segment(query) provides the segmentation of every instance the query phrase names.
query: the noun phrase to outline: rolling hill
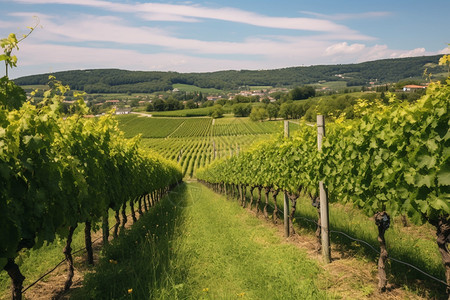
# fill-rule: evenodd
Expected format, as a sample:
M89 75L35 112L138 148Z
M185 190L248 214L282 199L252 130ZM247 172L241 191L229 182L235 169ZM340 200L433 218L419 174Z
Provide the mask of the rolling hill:
M359 86L366 85L370 82L387 83L396 82L403 79L421 78L425 69L432 74L438 74L444 72L443 68L437 65L440 55L428 56L379 60L355 64L323 65L300 67L294 67L270 70L235 70L204 73L188 73L145 71L132 71L113 69L76 70L52 73L57 79L77 90L83 90L89 93L147 93L170 90L176 84L194 85L201 88L213 88L223 90L236 90L243 86L259 86L290 87L321 82L343 81L348 86ZM39 85L48 83L48 74L41 74L18 78L13 81L20 85Z

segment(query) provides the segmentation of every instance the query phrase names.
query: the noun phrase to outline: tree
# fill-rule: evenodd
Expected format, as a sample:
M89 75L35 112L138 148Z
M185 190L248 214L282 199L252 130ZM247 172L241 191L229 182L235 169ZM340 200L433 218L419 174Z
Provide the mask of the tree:
M187 109L192 109L197 108L197 104L192 100L190 100L186 102L185 107Z
M222 105L218 104L217 104L213 106L209 113L210 116L214 119L223 117L224 111Z
M279 114L283 119L288 119L292 117L292 102L284 102L286 103L282 103L280 107Z
M154 110L154 107L152 103L149 103L146 108L146 111L149 112Z
M265 104L269 104L270 103L270 99L267 97L265 97L261 99L261 102Z
M165 102L166 110L171 111L181 109L184 107L182 105L179 101L174 99L173 97L169 97Z
M276 119L278 116L279 111L280 109L278 105L271 103L269 103L266 108L266 111L267 109L269 119L273 119L272 118Z
M264 107L253 106L252 111L250 114L250 120L255 121L263 121L269 117L269 115Z
M309 86L304 86L302 87L297 87L290 91L290 98L293 100L301 100L310 98L315 96L315 90L313 87Z
M305 113L304 104L303 106L303 101L299 101L292 103L291 110L292 118L297 119L301 118Z
M155 99L153 103L153 107L155 111L162 111L166 110L166 105L163 100L159 99Z
M250 115L252 107L251 104L239 103L232 106L232 110L234 114L235 117L245 117Z
M201 107L210 107L214 105L214 101L209 100L207 101L202 102Z

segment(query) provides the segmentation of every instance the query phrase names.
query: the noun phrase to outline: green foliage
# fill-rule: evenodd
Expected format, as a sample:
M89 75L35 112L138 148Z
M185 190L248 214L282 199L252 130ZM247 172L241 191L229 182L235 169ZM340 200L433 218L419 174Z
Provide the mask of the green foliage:
M181 110L167 111L154 111L150 114L155 117L196 117L207 116L209 115L212 108L213 107L200 107L202 108L185 109Z
M241 103L237 103L239 104L235 104L232 106L232 110L235 117L246 117L250 115L252 109L252 105L251 104Z
M275 120L278 116L279 112L280 109L278 105L271 103L269 103L266 108L267 110L268 116L270 121L273 117Z
M119 123L119 127L125 134L125 138L131 138L136 136L140 134L142 138L161 138L166 137L179 127L186 119L172 118L152 118L143 116L139 116L134 114L130 114L128 115L121 115L115 116Z
M290 92L290 98L293 100L300 100L307 99L311 97L314 97L316 93L314 88L310 86L304 86L302 87L296 87L292 90Z
M218 104L217 104L213 106L209 113L210 116L214 119L220 118L223 117L224 113L224 111L222 105Z
M258 106L254 106L250 114L250 120L255 121L262 121L270 117L269 116L267 109L266 111L266 108Z
M16 34L12 33L6 38L0 39L0 46L3 50L3 54L0 54L0 61L4 61L5 65L5 76L8 77L8 68L12 68L17 66L17 57L11 53L15 50L19 50L18 44L29 36L36 28L39 23L38 21L34 27L26 27L30 30L28 33L23 35L21 39L17 39Z
M4 77L0 78L0 106L9 110L16 109L20 108L26 100L26 95L24 90L13 82L9 80L5 75Z
M145 153L139 148L138 139L126 140L110 114L97 119L82 118L89 111L80 95L74 95L78 99L73 110L75 114L64 119L60 112L60 108L64 92L69 88L51 78L51 89L45 92L43 101L36 107L27 102L17 110L0 109L0 223L2 230L0 237L0 258L14 258L20 249L19 244L27 240L27 248L32 247L38 248L46 242L52 242L57 234L66 235L68 226L87 221L96 222L110 207L116 209L122 204L148 192L160 189L181 180L181 173L178 167L156 155Z
M361 208L370 216L377 211L387 210L391 215L408 214L414 223L428 222L433 223L442 218L449 218L450 210L450 154L449 107L450 85L430 84L427 94L414 104L396 102L395 98L391 98L392 106L385 106L381 102L362 100L356 105L356 113L361 115L361 119L344 122L342 118L327 126L327 135L320 154L317 150L315 129L304 125L299 134L290 139L280 139L265 143L250 151L235 157L215 163L208 168L197 171L197 178L216 183L241 183L246 185L271 187L296 193L305 191L315 195L317 191L317 182L322 179L326 182L332 201L350 202Z
M192 109L197 108L197 104L192 100L190 100L186 102L185 107L187 109Z
M207 165L215 159L236 153L236 149L245 150L253 143L257 141L271 138L272 134L283 131L281 121L263 122L252 122L247 118L223 118L211 120L210 118L156 118L140 117L133 115L116 116L119 123L119 128L125 132L125 137L131 137L141 133L143 146L160 154L164 157L178 162L182 169L184 176L193 177L198 168Z
M284 68L285 69L252 71L247 70L235 71L224 71L209 73L146 72L136 71L127 71L114 69L92 70L85 70L58 72L54 74L64 83L77 90L83 90L89 93L125 93L129 91L136 93L148 93L171 90L179 84L199 87L196 91L210 91L202 88L221 90L237 90L242 86L272 86L276 87L285 86L291 87L315 84L320 81L335 82L339 80L348 85L366 85L375 78L381 83L396 82L405 78L421 78L426 64L437 65L430 72L437 74L448 70L444 67L437 64L442 55L430 56L381 60L356 64ZM48 74L42 75L25 76L14 81L19 85L46 84ZM344 79L335 76L339 74L343 75Z
M279 114L279 116L285 119L298 119L305 115L306 110L305 107L309 104L303 101L291 102L293 101L289 101L281 104L278 114Z

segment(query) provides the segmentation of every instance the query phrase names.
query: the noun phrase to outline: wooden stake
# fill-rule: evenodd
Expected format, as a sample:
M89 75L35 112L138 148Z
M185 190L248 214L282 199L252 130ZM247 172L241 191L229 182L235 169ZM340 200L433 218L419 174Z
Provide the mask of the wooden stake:
M289 200L286 192L283 193L284 197L284 234L286 238L289 237Z
M321 232L322 254L323 258L326 263L330 263L331 261L330 241L329 234L329 222L328 201L327 192L323 181L320 181L319 184L320 207L321 227ZM318 139L318 150L322 152L322 140L325 135L325 120L323 115L317 115Z
M284 137L287 138L289 137L289 122L290 121L286 120L284 122Z

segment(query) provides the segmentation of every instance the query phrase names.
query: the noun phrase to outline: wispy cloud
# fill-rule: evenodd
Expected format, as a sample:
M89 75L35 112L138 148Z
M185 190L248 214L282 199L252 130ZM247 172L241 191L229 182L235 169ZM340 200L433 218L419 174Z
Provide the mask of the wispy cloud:
M385 11L366 12L350 14L340 14L328 15L320 13L313 12L307 11L301 11L302 14L309 15L319 18L327 20L332 20L336 21L354 19L380 18L381 18L393 15L392 14L391 12Z
M357 32L349 28L326 19L308 18L276 17L263 15L252 12L234 8L227 7L217 8L211 8L197 5L177 4L147 3L141 3L127 4L96 0L82 0L75 2L67 0L12 0L21 3L44 4L60 4L86 6L100 8L111 11L126 13L133 13L142 18L148 20L190 22L194 22L203 19L212 19L269 28L300 30L305 31L334 32L354 34ZM359 39L369 38L360 34Z
M391 49L377 37L372 37L338 23L343 20L363 18L387 18L390 12L367 12L356 14L344 14L328 15L311 12L302 12L312 17L303 18L271 16L241 9L226 7L208 7L187 2L175 4L153 3L140 3L131 1L91 0L10 0L24 4L21 12L8 11L0 24L1 32L7 33L30 24L33 15L37 15L43 28L35 31L31 39L26 39L20 46L19 61L23 73L32 73L31 68L51 71L86 68L119 68L135 70L155 70L189 72L200 72L233 69L267 69L316 64L351 63L386 58L437 54L420 47L413 49ZM243 29L239 34L223 36L219 34L209 35L201 30L207 31L219 24L224 33L228 27ZM80 14L80 7L86 13ZM251 27L250 33L245 32Z
M55 41L62 42L98 42L129 45L142 45L160 47L172 50L188 51L192 53L203 54L230 55L234 54L275 56L284 55L295 55L302 51L316 51L329 45L328 39L344 38L349 36L330 35L326 37L316 36L271 36L249 37L240 42L218 41L207 41L203 40L177 37L172 32L159 28L144 26L136 27L127 24L126 20L117 17L109 16L79 15L73 19L66 16L60 17L42 14L28 13L16 13L15 17L30 18L34 15L38 16L44 28L37 36L40 40L55 43Z
M429 55L436 55L440 53L436 52L428 51L424 48L418 48L411 50L390 49L387 45L381 45L367 46L363 44L349 44L345 42L334 44L326 48L324 52L324 55L332 58L332 61L349 61L360 62L369 61L387 58L399 58Z

